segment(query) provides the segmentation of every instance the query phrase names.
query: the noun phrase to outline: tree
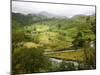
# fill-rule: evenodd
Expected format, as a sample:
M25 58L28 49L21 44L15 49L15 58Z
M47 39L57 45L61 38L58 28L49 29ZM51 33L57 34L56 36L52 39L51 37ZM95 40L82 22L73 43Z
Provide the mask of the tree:
M18 74L21 73L19 74L27 73L42 72L44 72L48 70L47 68L49 67L50 63L47 57L46 58L44 54L43 56L43 50L40 48L36 49L38 48L28 48L22 47L20 48L16 48L18 49L14 50L13 56L12 69L14 74Z
M95 34L96 32L96 20L95 16L89 16L86 18L86 22L90 24L91 28L90 28L93 33Z
M23 42L21 41L25 41L25 35L23 31L13 31L12 34L12 47L13 49L17 47L18 43Z
M60 29L61 28L61 24L58 24L58 28Z
M90 46L91 38L85 38L85 33L82 32L79 32L72 43L73 43L73 47L77 49L78 49L78 48L83 50L84 52L84 63L85 69L89 69L92 68L90 67L95 68L95 58L96 60L95 53L95 49L91 48ZM83 35L81 34L83 33Z
M82 32L78 32L72 43L74 48L76 49L81 48L83 47L85 40L83 38Z

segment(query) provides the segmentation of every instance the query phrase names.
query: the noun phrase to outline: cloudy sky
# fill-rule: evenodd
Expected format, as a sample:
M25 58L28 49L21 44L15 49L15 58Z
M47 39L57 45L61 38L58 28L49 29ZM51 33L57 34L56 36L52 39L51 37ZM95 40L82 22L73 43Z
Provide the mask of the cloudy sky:
M95 13L95 7L93 6L86 6L74 5L70 5L56 4L51 4L41 3L27 2L23 2L13 1L12 4L12 12L21 13L26 14L33 13L37 13L44 12L44 11L52 14L65 16L70 17L74 16L75 15L82 15L80 14L85 15L91 15Z

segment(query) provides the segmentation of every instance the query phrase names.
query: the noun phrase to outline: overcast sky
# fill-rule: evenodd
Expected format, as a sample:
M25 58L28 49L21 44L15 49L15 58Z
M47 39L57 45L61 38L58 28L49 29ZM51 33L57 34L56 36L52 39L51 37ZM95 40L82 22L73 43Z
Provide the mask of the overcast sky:
M86 6L74 5L70 5L56 4L52 4L40 3L26 2L19 2L13 1L12 4L12 12L21 13L27 14L32 13L39 13L45 11L52 14L65 16L70 17L74 16L75 15L82 15L80 14L85 15L91 15L95 13L95 7L93 6Z

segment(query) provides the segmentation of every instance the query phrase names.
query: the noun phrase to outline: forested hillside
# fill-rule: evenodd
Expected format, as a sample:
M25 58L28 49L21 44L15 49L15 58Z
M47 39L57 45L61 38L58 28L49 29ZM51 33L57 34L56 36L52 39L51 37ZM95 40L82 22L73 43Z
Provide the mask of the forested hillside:
M12 61L13 66L12 67L13 73L26 73L45 72L66 71L74 70L78 70L95 69L96 61L95 55L96 51L95 53L96 31L96 19L95 15L87 15L89 16L83 15L77 15L70 18L58 16L57 15L55 16L49 13L45 15L43 13L35 14L30 14L24 15L26 14L16 13L12 12L12 52L13 52L12 56L13 62ZM54 60L60 60L56 63L53 63ZM75 63L79 64L77 65L73 64ZM59 63L61 61L63 62ZM69 62L70 60L70 64Z

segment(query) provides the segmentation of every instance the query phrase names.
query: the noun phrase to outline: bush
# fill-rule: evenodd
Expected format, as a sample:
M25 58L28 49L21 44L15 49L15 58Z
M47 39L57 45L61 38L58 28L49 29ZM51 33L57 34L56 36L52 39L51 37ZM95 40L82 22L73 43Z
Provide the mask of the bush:
M64 61L63 60L60 64L58 71L71 71L76 69L73 63L67 63Z
M43 55L43 50L41 48L35 49L37 48L26 48L20 47L22 48L18 48L14 50L13 57L12 69L14 74L29 73L38 72L42 72L47 71L47 69L49 65L49 63L48 58Z

